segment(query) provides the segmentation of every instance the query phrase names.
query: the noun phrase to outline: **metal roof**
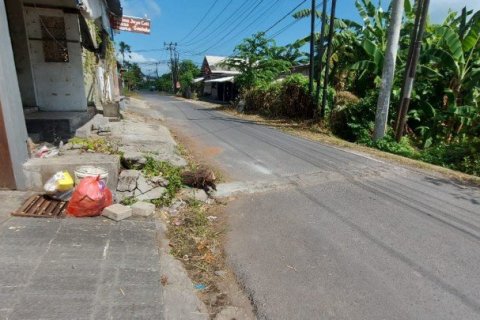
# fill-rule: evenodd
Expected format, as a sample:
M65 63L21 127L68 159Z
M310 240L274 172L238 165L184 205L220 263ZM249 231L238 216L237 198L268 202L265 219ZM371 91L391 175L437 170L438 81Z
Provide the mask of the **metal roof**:
M230 77L224 77L215 79L207 80L206 79L205 83L217 83L232 82L234 81L234 77L232 76L228 76Z

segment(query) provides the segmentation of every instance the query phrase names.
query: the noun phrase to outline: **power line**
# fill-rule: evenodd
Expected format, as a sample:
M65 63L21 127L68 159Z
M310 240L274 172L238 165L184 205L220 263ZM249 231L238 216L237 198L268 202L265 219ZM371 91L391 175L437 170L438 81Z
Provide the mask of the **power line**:
M301 19L295 19L295 20L291 22L287 25L281 29L271 36L269 37L269 41L270 40L276 37L284 32L290 28L294 25L301 21ZM319 4L314 8L318 9L321 4ZM324 0L326 1L328 0ZM322 2L323 4L323 1Z
M247 5L250 1L246 1L235 10L232 13L232 14L223 20L223 22L219 25L211 32L206 36L200 39L195 39L183 45L186 46L192 46L202 42L208 39L208 40L212 39L211 36L216 34L217 30L221 29L229 22L231 22L231 26L232 25L242 18L248 10L248 6ZM237 14L236 18L232 21L229 20L236 14ZM216 22L214 20L206 29L211 26ZM253 2L258 1L260 0L254 0L255 1ZM260 3L263 1L264 0L261 0Z
M307 1L308 0L304 0L300 3L286 14L284 16L274 23L274 24L264 31L265 34L275 27L276 26L282 21L288 17L297 9Z
M226 34L221 38L217 41L217 43L198 53L198 54L202 54L215 47L216 47L221 44L223 40L227 37L233 32L234 32L236 28L243 24L244 21L243 21L233 27L231 31ZM265 0L259 0L261 1L248 12L247 17L257 8L261 5L260 4ZM247 28L251 26L252 24L256 22L257 21L253 21L253 23L247 26ZM242 31L243 32L245 29L242 30Z
M214 7L218 2L218 0L215 0L212 4L207 10L203 16L200 20L192 29L187 35L183 37L180 41L182 41L189 37L199 26L206 18Z
M217 4L218 0L216 0L212 5L207 11L199 23L194 27L190 33L181 39L180 42L181 42L188 38L203 21L207 17L210 12L212 12L213 7ZM212 21L216 21L218 17L223 14L228 7L233 3L233 0L230 0L224 8L220 10L220 11L212 20ZM205 30L207 30L211 23L210 23L197 34L197 37L201 35Z
M256 19L254 19L254 21L248 25L243 29L239 32L234 35L228 39L222 42L220 42L212 46L208 49L207 50L217 47L224 43L224 42L229 40L234 39L248 29L254 24L259 21ZM277 4L280 0L277 0L269 7L261 13L260 13L259 17L263 16L263 15Z

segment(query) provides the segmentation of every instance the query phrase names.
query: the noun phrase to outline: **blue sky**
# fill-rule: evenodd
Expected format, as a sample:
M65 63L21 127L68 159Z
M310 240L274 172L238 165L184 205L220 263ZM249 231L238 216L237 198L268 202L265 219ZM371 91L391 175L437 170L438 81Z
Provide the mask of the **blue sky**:
M114 37L116 42L124 41L132 47L131 61L139 62L144 72L152 75L155 71L154 61L164 62L168 57L168 53L164 50L158 50L164 48L164 42L177 42L180 53L180 59L191 59L197 63L201 63L204 55L227 55L231 54L236 44L253 33L267 29L292 9L302 2L302 0L122 0L125 15L141 17L146 16L152 20L152 31L150 35L122 32ZM267 35L273 36L280 31L285 30L274 38L277 44L285 44L307 35L309 31L309 19L304 20L289 26L295 19L288 17L271 30ZM469 8L480 9L480 0L431 0L430 13L433 21L441 21L447 13L449 8L458 9L466 5ZM337 0L337 17L359 20L353 0ZM163 63L158 65L159 74L169 71L167 65ZM306 0L298 9L309 8L312 0ZM204 21L199 23L206 14ZM322 0L317 0L319 6ZM383 2L387 4L388 0Z

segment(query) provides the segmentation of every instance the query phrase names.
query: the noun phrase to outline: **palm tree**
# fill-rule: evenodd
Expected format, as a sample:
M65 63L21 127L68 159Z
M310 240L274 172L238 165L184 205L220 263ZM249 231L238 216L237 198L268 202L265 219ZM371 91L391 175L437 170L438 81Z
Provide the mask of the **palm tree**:
M126 44L125 42L121 41L119 44L119 51L122 56L122 65L125 66L125 53L131 54L131 49L130 45Z

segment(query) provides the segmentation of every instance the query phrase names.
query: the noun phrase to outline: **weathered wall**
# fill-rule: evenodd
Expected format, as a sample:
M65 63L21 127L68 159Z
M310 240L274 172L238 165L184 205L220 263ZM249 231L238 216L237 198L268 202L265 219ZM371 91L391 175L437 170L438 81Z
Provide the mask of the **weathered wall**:
M33 107L37 106L36 95L36 90L33 76L33 72L30 60L30 56L25 24L23 5L19 0L5 0L5 4L8 12L8 18L13 49L17 74L23 106L28 107Z
M17 189L25 189L25 181L22 168L23 163L27 160L28 156L27 146L26 142L27 138L27 134L23 112L22 104L15 66L8 25L4 1L0 1L0 39L0 98L4 120L4 126L7 134L9 145L9 149L12 161L15 179L17 185ZM2 164L0 164L1 171Z
M37 102L41 111L83 111L87 110L87 99L85 93L82 58L82 53L80 41L80 32L78 18L76 14L69 14L65 13L61 10L30 7L25 7L26 24L29 41L33 72L37 90ZM51 16L64 17L65 21L66 37L68 41L67 45L69 56L69 62L45 62L43 47L42 36L40 15L45 16Z

